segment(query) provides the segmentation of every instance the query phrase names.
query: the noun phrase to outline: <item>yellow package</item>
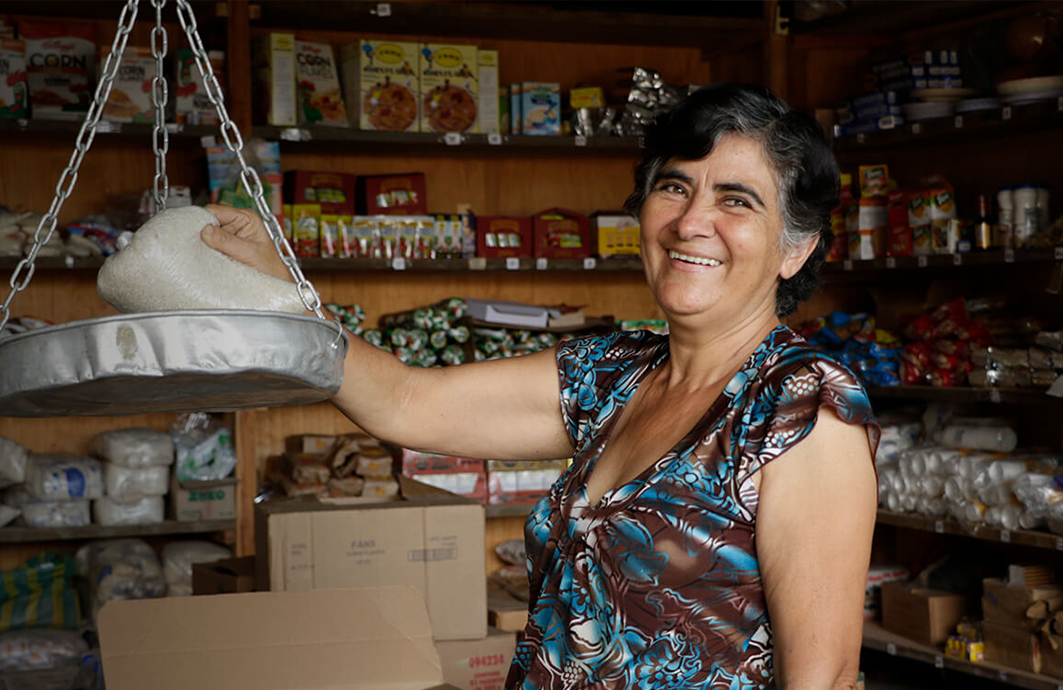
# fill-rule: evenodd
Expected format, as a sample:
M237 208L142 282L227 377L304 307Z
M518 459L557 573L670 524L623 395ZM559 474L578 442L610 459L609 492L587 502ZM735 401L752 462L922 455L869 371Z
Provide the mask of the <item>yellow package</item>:
M422 44L420 52L421 95L421 131L432 132L468 132L476 125L478 117L478 58L476 45Z
M889 186L889 179L888 166L884 164L880 165L876 165L860 166L858 171L861 194L861 198L869 198L884 197L888 196Z
M294 250L297 257L320 257L320 236L321 208L319 204L292 204Z

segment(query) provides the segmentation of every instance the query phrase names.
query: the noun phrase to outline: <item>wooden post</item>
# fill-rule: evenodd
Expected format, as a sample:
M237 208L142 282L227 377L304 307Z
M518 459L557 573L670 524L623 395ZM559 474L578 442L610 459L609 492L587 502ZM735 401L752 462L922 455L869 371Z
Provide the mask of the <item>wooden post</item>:
M254 499L258 489L257 462L255 455L256 444L254 442L256 410L245 410L234 413L234 430L235 448L237 457L236 476L238 480L236 492L236 514L237 530L235 547L237 556L253 555L255 550L254 531Z
M787 91L788 27L781 19L778 0L768 0L764 6L764 15L767 32L764 43L764 85L781 98L785 99Z
M226 100L229 114L245 139L249 138L252 124L252 74L249 0L228 0L228 41L226 60L228 67Z

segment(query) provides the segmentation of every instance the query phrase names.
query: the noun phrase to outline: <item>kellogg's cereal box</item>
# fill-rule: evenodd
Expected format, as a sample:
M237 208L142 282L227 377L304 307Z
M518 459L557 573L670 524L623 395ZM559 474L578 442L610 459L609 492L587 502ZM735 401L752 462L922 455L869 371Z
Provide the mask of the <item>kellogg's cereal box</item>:
M464 45L422 44L420 52L421 94L421 130L427 132L470 132L475 126L478 118L478 58L476 45Z
M26 77L25 46L23 41L12 39L0 39L0 118L27 118L29 113Z
M46 119L77 120L85 117L93 96L92 89L96 66L95 30L92 24L76 22L21 21L19 27L26 51L27 79L30 95L32 117Z
M331 46L327 43L295 40L295 51L296 76L299 124L348 127L347 113L340 88L338 72Z
M180 124L197 125L219 125L217 113L208 96L192 51L185 48L177 51L175 63L175 121ZM224 51L213 50L208 52L208 57L215 76L220 84L224 84Z
M341 60L350 124L364 130L399 131L419 131L420 64L417 44L376 40L362 40L357 43L345 44L341 49Z
M134 123L154 123L154 107L152 101L152 84L155 74L156 64L150 48L127 46L124 52L114 80L111 92L104 107L102 118L111 122ZM101 65L110 52L110 46L105 46L101 53Z

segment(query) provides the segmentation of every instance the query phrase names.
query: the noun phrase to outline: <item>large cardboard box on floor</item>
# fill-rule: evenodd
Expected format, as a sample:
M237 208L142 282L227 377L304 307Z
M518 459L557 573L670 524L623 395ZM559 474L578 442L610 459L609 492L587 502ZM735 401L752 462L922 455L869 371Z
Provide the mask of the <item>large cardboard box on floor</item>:
M412 587L393 587L344 590L254 593L109 602L100 612L98 624L105 681L109 690L338 690L348 688L407 690L454 688L445 684L423 597Z
M256 579L260 591L304 590L395 585L415 586L426 599L436 640L482 639L487 633L484 509L481 504L401 476L402 499L358 498L272 501L256 505Z
M437 642L436 647L439 654L443 675L446 682L464 690L503 690L516 644L516 637L515 633L491 628L486 638L479 640L464 640Z
M912 583L889 582L882 584L882 608L883 628L925 644L937 645L946 641L949 635L966 612L966 600L963 596L941 591L922 588Z

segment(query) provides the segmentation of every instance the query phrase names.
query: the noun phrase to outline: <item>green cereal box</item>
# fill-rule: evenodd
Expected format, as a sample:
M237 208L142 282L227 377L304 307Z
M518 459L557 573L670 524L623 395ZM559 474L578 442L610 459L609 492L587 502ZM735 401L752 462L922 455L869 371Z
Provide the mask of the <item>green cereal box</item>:
M462 132L471 131L476 127L478 116L478 57L476 45L422 44L420 51L421 95L421 130L425 132Z
M420 64L417 44L382 40L362 40L341 46L341 62L345 95L351 125L363 130L399 131L419 131Z

